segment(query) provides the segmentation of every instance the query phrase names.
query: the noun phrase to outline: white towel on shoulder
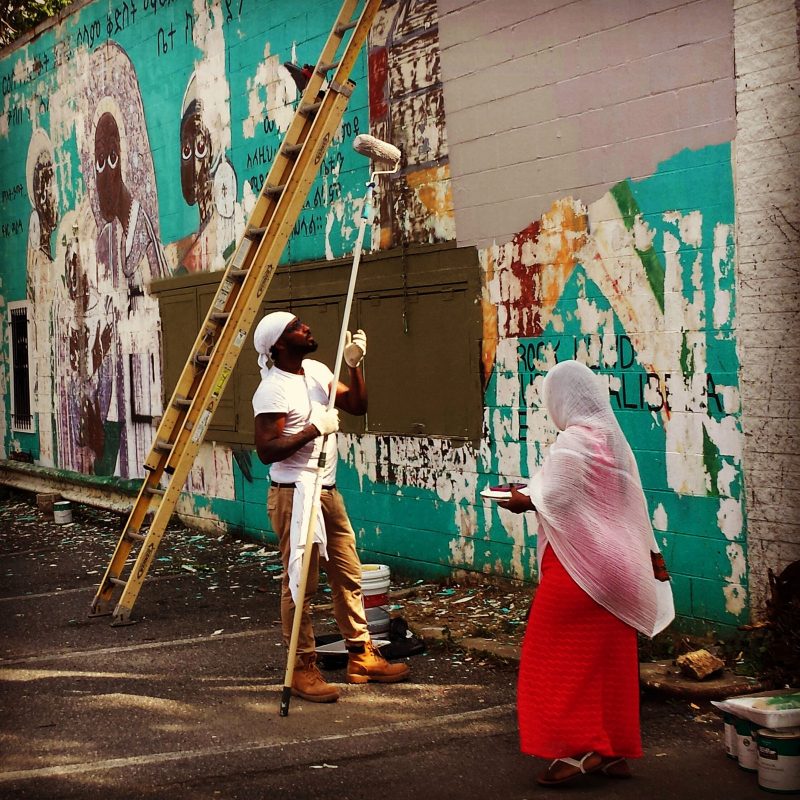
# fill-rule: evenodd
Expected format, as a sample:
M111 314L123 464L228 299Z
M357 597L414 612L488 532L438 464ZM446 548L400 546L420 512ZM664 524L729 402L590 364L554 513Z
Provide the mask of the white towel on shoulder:
M315 528L313 541L318 545L320 557L327 560L327 542L325 524L320 508L313 508L316 473L308 472L303 472L295 483L290 531L290 551L288 567L289 586L293 601L298 604L297 598L302 570L302 565L308 528L308 521L313 512L316 517Z

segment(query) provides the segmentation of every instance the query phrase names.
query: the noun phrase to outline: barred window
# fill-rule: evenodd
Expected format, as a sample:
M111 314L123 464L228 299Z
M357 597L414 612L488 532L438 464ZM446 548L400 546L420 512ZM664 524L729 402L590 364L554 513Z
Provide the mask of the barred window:
M28 310L26 304L10 304L10 328L12 367L12 427L17 430L24 431L32 431L32 425L28 333Z

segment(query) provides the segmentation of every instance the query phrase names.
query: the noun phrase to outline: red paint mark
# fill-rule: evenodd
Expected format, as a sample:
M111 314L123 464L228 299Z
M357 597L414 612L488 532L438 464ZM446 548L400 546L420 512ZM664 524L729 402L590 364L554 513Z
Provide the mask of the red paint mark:
M372 122L383 119L388 115L387 90L388 68L388 53L385 47L381 47L370 52L369 57L369 95L370 117Z
M536 220L515 235L511 243L507 245L515 254L509 266L511 273L519 283L519 291L512 300L503 299L502 304L506 306L509 328L513 325L517 329L507 331L508 336L531 337L540 335L542 331L539 309L541 302L540 294L542 265L537 263L531 264L524 264L518 255L530 244L538 241L540 230L540 222ZM510 321L516 319L516 325Z

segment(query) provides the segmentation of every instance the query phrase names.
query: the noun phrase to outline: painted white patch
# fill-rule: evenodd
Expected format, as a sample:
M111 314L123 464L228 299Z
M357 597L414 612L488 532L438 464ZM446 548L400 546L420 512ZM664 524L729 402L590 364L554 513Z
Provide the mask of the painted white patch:
M733 457L736 464L741 463L744 441L744 437L737 418L733 416L725 416L718 421L710 417L705 417L704 422L707 434L718 449L721 455Z
M743 527L743 515L741 501L734 498L724 498L720 500L719 509L717 513L717 521L720 530L728 540L733 541L741 538Z
M594 334L606 331L613 331L613 309L600 309L594 301L584 298L578 298L576 314L583 334ZM591 353L592 363L597 363L600 359L600 352L601 340L596 336L592 336Z
M633 228L634 244L635 248L640 251L645 251L651 249L656 232L645 219L644 221L641 214L637 214L635 219Z
M700 247L702 243L702 214L699 210L695 210L683 215L680 211L667 212L663 214L663 220L668 223L675 224L678 228L681 241L688 246L696 247Z
M654 529L660 531L664 531L668 530L668 516L663 504L659 503L653 512L652 523Z
M192 493L209 497L233 500L235 496L233 456L230 448L211 441L206 441L201 445L189 476L187 483L187 489Z
M708 489L708 477L704 467L702 455L702 442L703 418L699 414L689 413L673 413L666 429L666 460L668 485L675 491L682 494L705 495Z
M256 126L262 124L265 117L275 122L277 129L282 133L287 130L294 116L293 104L298 95L297 88L288 71L283 66L279 57L270 55L270 43L266 42L263 59L259 64L254 75L247 80L248 104L248 116L241 122L244 138L254 138Z
M726 611L735 616L739 616L745 610L747 599L747 592L743 585L725 585L723 588L723 594L725 598Z
M249 217L252 213L258 199L258 195L254 191L249 181L244 181L242 189L242 208L245 215Z
M712 264L714 273L715 285L713 315L714 326L718 328L733 322L732 317L732 308L733 300L731 291L721 289L720 286L723 279L728 277L731 267L730 229L729 225L718 223L714 230L714 240L712 254Z
M717 475L717 490L720 495L730 497L732 494L731 486L741 472L729 461L724 461Z

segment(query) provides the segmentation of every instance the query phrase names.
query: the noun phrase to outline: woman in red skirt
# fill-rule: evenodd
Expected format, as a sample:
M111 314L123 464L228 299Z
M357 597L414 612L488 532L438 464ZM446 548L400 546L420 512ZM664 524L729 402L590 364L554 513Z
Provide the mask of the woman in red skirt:
M641 757L637 631L653 637L674 618L671 589L653 533L635 459L610 406L607 382L577 361L565 361L548 372L543 385L543 402L559 433L542 466L528 486L498 505L516 513L535 511L538 521L537 551L540 580L523 644L518 687L518 714L522 752L552 761L536 780L543 785L557 785L597 770L611 777L630 777L627 759Z

